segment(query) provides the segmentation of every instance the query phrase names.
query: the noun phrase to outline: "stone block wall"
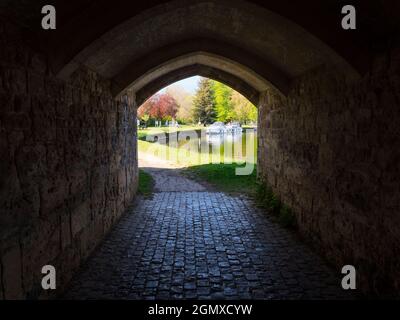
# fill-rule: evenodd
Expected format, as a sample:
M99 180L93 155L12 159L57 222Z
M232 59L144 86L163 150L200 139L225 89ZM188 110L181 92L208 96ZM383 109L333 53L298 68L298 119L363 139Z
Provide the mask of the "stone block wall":
M12 31L12 27L0 25L0 248L0 299L13 299L46 297L51 293L41 290L41 267L47 264L54 265L57 271L58 294L83 260L88 256L133 199L136 192L138 177L136 147L136 109L134 103L125 96L117 102L110 93L110 84L89 70L78 70L67 83L57 79L51 72L45 55L41 55L24 45L25 41Z
M296 214L301 234L308 239L336 266L339 274L343 265L350 264L356 266L359 286L366 293L383 293L400 292L400 126L400 50L396 49L377 58L368 74L356 82L348 82L339 72L322 67L298 79L289 95L285 98L271 89L262 95L259 112L259 174Z

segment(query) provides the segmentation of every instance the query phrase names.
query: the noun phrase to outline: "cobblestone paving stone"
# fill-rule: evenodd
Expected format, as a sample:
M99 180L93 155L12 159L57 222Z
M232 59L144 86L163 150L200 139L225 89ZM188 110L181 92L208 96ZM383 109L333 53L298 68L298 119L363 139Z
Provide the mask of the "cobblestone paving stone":
M152 199L141 199L131 207L74 279L65 295L66 299L243 299L343 299L352 298L340 286L341 278L340 270L333 272L321 259L291 233L274 222L264 213L255 208L250 201L242 197L235 197L218 192L196 191L187 192L181 190L189 180L182 182L166 179L164 191L155 193ZM176 190L171 192L172 184L176 186Z

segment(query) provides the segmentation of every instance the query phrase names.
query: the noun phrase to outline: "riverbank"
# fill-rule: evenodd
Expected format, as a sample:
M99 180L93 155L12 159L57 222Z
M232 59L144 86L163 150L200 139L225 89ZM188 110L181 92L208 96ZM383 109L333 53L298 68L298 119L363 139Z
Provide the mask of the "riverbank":
M253 198L255 197L258 189L256 170L256 165L252 174L245 176L236 175L236 170L239 166L236 164L217 164L187 165L183 165L177 162L162 159L158 157L145 153L139 153L139 164L140 170L139 185L140 193L144 195L149 195L155 190L164 189L167 185L171 185L172 180L174 181L172 184L175 188L178 185L185 185L186 191L191 190L185 180L192 180L203 186L204 190L211 190L224 192L229 194L244 195Z
M245 195L253 198L256 196L258 188L257 180L256 167L255 167L251 175L240 176L236 174L237 165L233 164L206 164L204 165L187 167L183 172L186 175L197 181L205 183L211 186L215 190L224 192L230 194L236 194Z
M145 129L138 129L138 139L141 140L146 140L147 135L148 136L155 135L162 133L169 133L169 134L178 132L187 131L194 131L204 129L204 126L183 125L178 126L180 127L149 127Z
M144 139L138 140L139 162L140 167L150 169L152 172L158 168L163 168L175 173L195 180L209 188L227 193L244 194L251 197L255 196L257 189L256 167L257 139L256 133L250 136L245 134L231 135L219 135L209 136L201 135L199 129L205 129L202 127L184 126L180 128L150 128L146 130L141 130L141 134L144 135ZM171 133L191 131L195 129L196 137L190 136L190 139L181 141L170 141ZM146 141L147 135L156 135L161 133L166 133L165 139L158 137L154 142ZM237 175L236 170L244 166L251 167L247 175Z

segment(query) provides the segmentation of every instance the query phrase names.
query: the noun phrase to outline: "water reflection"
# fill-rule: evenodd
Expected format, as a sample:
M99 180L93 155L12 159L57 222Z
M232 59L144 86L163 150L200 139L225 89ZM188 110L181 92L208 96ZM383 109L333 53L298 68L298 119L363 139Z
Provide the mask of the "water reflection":
M241 132L236 132L238 133L234 133L216 134L206 135L206 140L208 144L213 145L222 146L225 142L230 143L234 143L241 142L243 138L243 133Z
M248 156L247 161L250 159L254 164L256 160L257 138L257 131L252 129L248 129L243 132L229 132L218 134L207 134L205 130L185 131L177 133L169 133L151 137L148 141L151 141L156 143L165 145L169 147L181 150L186 150L191 152L195 152L202 156L207 155L213 156L216 160L220 156L225 159L232 158L237 161L241 162L246 157L248 152L253 153Z

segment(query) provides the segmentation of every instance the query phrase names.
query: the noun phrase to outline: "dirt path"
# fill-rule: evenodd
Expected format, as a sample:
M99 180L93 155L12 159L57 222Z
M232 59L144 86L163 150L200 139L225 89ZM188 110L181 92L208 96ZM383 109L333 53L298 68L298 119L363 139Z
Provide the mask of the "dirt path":
M142 154L139 158L139 168L149 173L153 178L155 183L154 192L201 192L206 191L206 188L202 185L184 176L182 173L183 166L179 166L172 162L163 160L149 155Z

